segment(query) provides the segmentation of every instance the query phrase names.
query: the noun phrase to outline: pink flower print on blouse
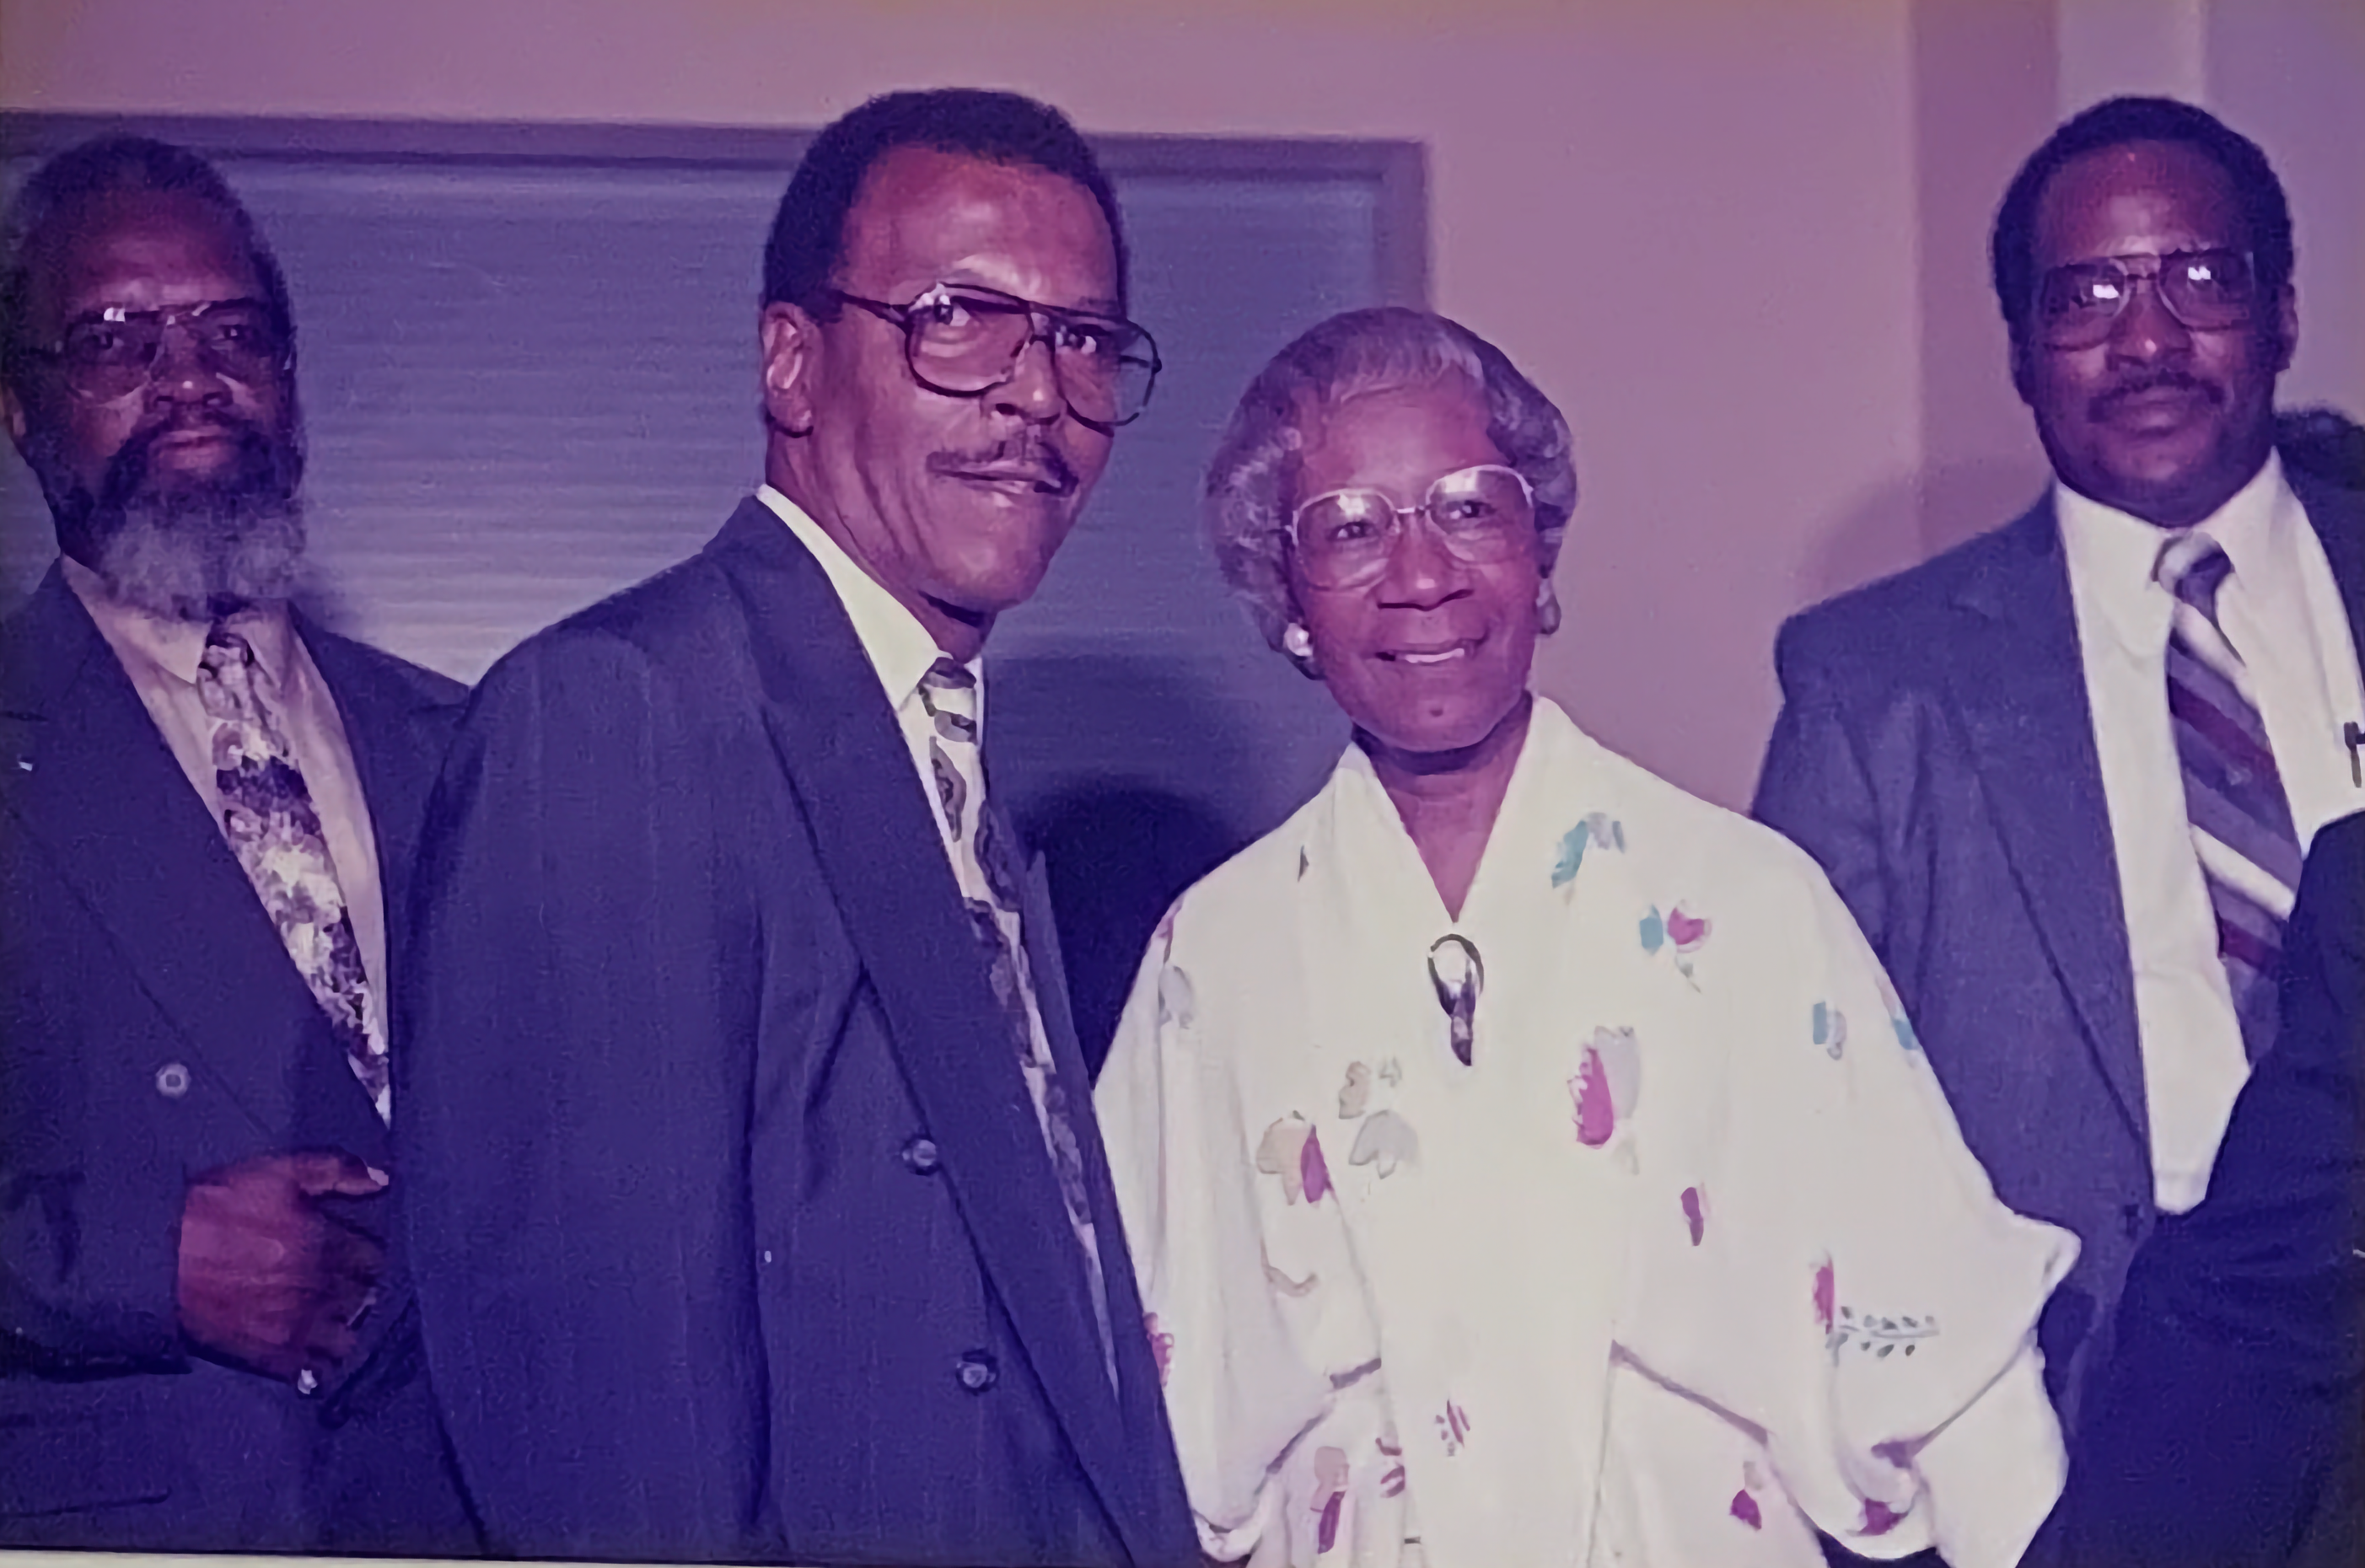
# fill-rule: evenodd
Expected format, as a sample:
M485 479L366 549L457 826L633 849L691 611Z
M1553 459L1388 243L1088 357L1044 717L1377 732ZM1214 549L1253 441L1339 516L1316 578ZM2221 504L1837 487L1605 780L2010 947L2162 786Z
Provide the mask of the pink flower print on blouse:
M1317 1555L1329 1553L1335 1544L1349 1476L1347 1457L1340 1448L1327 1446L1317 1449L1314 1457L1315 1493L1312 1506L1317 1516Z
M1754 1531L1764 1529L1764 1512L1754 1495L1770 1484L1770 1477L1765 1469L1753 1460L1743 1462L1741 1487L1732 1499L1728 1510L1731 1516Z
M1833 1330L1835 1305L1835 1281L1833 1265L1827 1256L1818 1267L1814 1278L1813 1298L1816 1314L1825 1334L1829 1336Z
M1402 1495L1406 1484L1406 1473L1402 1460L1403 1450L1391 1426L1388 1430L1374 1439L1376 1449L1388 1462L1382 1474L1381 1489L1383 1496L1393 1497Z
M1432 1417L1448 1458L1457 1456L1467 1444L1472 1426L1465 1411L1455 1402L1449 1400L1441 1412Z
M1706 943L1711 928L1710 920L1687 913L1679 902L1663 914L1656 905L1650 906L1638 926L1638 937L1646 955L1656 956L1663 948L1668 950L1675 968L1697 991L1698 985L1691 956Z
M1261 1139L1254 1163L1258 1171L1280 1178L1288 1202L1317 1203L1330 1188L1329 1174L1312 1125L1291 1116L1272 1123Z
M1171 960L1176 922L1179 913L1181 901L1179 897L1164 913L1153 932L1153 942L1158 947L1161 965Z
M1685 1189L1680 1197L1681 1206L1688 1229L1692 1245L1697 1248L1702 1243L1705 1226L1705 1214L1702 1194L1697 1186Z
M1174 1338L1171 1334L1160 1331L1159 1315L1150 1312L1145 1316L1145 1329L1149 1341L1161 1388L1166 1386Z
M1876 1536L1887 1534L1901 1522L1905 1515L1877 1500L1866 1500L1864 1506L1864 1516L1859 1534Z
M1575 1119L1578 1141L1587 1148L1601 1148L1609 1142L1621 1121L1632 1113L1639 1088L1640 1063L1635 1034L1631 1028L1596 1028L1593 1041L1585 1047L1578 1073L1567 1081L1575 1104Z
M1317 1133L1310 1128L1300 1156L1301 1181L1306 1201L1310 1204L1317 1203L1330 1189L1329 1175Z

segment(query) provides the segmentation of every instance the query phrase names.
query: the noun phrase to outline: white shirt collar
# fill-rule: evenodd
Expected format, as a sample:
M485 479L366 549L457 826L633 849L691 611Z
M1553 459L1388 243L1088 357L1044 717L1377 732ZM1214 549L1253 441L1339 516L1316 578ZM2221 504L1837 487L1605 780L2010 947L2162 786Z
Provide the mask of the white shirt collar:
M899 712L913 697L924 675L944 654L916 616L848 555L799 505L768 483L757 488L757 497L778 516L821 566L841 601L889 700ZM981 655L967 661L966 667L976 679L980 721L982 724L984 693Z
M2052 498L2073 580L2089 592L2117 636L2136 649L2155 649L2164 644L2172 612L2172 596L2156 582L2155 570L2162 547L2176 533L2079 493L2057 478ZM2291 491L2278 454L2271 452L2257 474L2195 529L2215 540L2233 564L2235 581L2262 582L2292 555L2292 528L2304 525L2296 496Z

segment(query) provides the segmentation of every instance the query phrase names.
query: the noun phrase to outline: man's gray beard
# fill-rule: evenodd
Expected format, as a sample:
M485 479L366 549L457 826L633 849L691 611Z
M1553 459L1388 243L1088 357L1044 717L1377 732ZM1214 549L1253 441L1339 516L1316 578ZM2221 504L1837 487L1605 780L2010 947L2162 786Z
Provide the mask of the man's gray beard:
M151 486L149 470L155 445L175 427L161 426L127 443L111 462L95 493L72 472L62 431L42 423L28 431L25 453L50 504L62 550L93 570L114 599L164 619L206 622L252 604L286 599L296 586L307 539L299 487L303 464L301 427L291 411L286 430L275 435L242 426L240 451L229 471L208 481Z
M90 566L116 600L163 619L205 622L248 605L286 599L297 583L307 538L300 498L196 488L135 498L107 522Z

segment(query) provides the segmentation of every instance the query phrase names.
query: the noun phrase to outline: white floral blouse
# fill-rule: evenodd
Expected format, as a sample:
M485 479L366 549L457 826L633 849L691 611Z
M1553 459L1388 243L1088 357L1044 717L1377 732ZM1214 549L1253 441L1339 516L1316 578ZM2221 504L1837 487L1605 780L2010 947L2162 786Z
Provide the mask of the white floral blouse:
M1285 824L1187 892L1154 936L1096 1096L1190 1498L1213 1556L1294 1565L1821 1564L1811 1524L1875 1558L1939 1546L1956 1568L2012 1564L2058 1494L2064 1461L2033 1341L2039 1307L2076 1256L2072 1237L2005 1211L1967 1150L1882 970L1817 868L1786 840L1674 788L1598 745L1541 698L1461 918L1452 919L1367 760L1351 748L1326 788Z

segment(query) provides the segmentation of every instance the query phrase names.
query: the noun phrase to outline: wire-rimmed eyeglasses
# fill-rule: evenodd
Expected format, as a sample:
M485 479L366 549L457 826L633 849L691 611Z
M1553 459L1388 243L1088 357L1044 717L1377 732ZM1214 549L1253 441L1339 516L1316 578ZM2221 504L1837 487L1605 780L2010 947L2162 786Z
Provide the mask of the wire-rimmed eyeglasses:
M1317 494L1297 506L1285 531L1308 585L1320 589L1347 589L1365 586L1382 577L1412 517L1424 517L1450 554L1471 565L1492 565L1536 549L1533 493L1523 475L1507 465L1487 464L1457 470L1437 478L1419 506L1398 507L1382 491L1359 487Z
M2051 268L2039 281L2034 304L2035 325L2045 344L2064 350L2092 347L2105 341L2142 285L2150 284L2170 317L2192 330L2226 330L2249 324L2258 305L2258 286L2252 256L2236 250L2212 248L2152 255L2135 254L2094 258Z
M833 289L832 297L869 312L903 330L909 370L925 387L950 397L979 398L1011 380L1026 348L1037 341L1048 345L1056 382L1070 411L1082 422L1104 433L1130 422L1144 411L1162 364L1148 330L1120 318L1044 305L983 287L937 284L903 307Z
M290 368L287 336L267 301L242 297L159 310L134 310L111 306L70 322L55 344L26 346L28 355L58 367L68 391L86 402L114 402L147 386L155 375L167 332L176 327L185 332L202 362L214 373L250 386L261 386Z

